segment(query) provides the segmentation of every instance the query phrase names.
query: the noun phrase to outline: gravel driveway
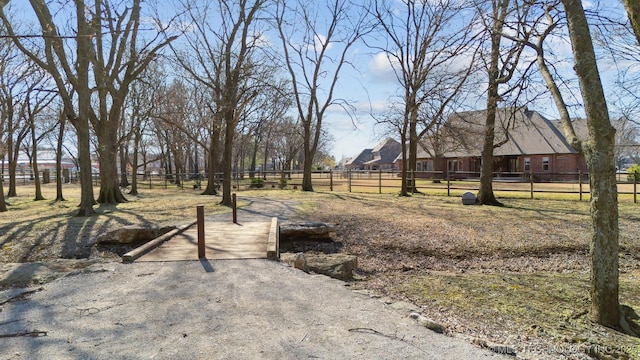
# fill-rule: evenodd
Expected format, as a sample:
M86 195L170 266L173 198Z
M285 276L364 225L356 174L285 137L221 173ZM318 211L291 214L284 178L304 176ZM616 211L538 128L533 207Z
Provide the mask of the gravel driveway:
M320 275L310 275L277 262L265 260L203 261L122 264L118 263L99 263L44 285L40 291L15 299L0 306L0 335L23 333L40 336L0 337L1 359L316 359L498 359L502 356L466 343L462 340L435 333L419 325L405 313L394 310L375 298L350 290L343 282Z

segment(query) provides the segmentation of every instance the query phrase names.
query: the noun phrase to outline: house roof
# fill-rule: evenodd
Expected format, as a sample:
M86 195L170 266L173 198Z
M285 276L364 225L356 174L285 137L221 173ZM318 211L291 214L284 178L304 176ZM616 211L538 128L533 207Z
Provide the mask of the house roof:
M345 166L357 165L361 165L368 161L372 158L372 149L364 149L361 153L345 162Z
M387 138L376 146L371 151L373 157L374 158L364 163L365 165L374 164L390 164L394 163L398 155L401 151L401 144L395 140L391 138Z
M564 137L560 121L549 120L537 112L521 109L516 110L508 109L499 109L496 115L496 122L495 143L505 142L501 146L494 149L494 156L522 155L567 154L578 153L567 142ZM459 145L444 151L444 157L451 158L459 157L480 156L483 147L485 122L487 110L457 113L450 116L447 120L448 126L452 128L455 135L449 135L449 141L455 142ZM573 124L578 135L586 134L586 120L574 120ZM426 149L419 149L418 158L424 158L431 157Z

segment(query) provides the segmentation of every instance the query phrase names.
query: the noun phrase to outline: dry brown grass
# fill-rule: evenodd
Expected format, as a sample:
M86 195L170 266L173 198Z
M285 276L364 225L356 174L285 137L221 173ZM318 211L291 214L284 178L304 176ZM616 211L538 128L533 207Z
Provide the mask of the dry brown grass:
M383 294L418 304L426 315L443 323L452 333L482 338L515 347L524 358L580 358L586 356L585 352L601 351L595 355L604 359L607 352L624 357L640 358L640 344L637 339L594 325L587 320L589 267L588 250L590 224L588 202L504 199L506 207L463 206L458 198L423 196L404 198L391 195L341 194L318 194L308 215L315 220L339 223L338 239L344 243L343 251L358 255L360 277L353 286L371 289ZM638 205L624 204L620 206L621 278L621 302L633 308L640 308L640 253Z
M341 192L304 193L296 191L244 191L241 196L259 196L294 200L300 203L301 219L338 223L337 240L343 242L343 251L357 255L359 264L357 279L350 286L370 289L393 298L410 301L420 306L425 315L445 325L450 333L457 336L471 336L512 346L524 358L584 358L589 351L600 359L612 354L621 358L640 358L640 344L637 339L594 325L587 320L589 265L588 257L589 211L587 202L504 198L505 207L462 206L458 197L424 195L402 198L392 194L357 194ZM194 190L164 189L142 192L141 196L125 204L97 207L98 217L78 218L72 216L78 201L78 187L70 186L64 190L70 201L62 203L32 202L31 188L19 188L20 197L9 199L10 212L0 214L0 262L31 261L55 257L82 257L88 255L97 234L126 224L153 223L180 223L193 219L195 206L205 201L207 214L229 210L216 205L220 198L201 197ZM621 302L636 310L640 307L640 207L627 201L620 204L621 281ZM53 187L46 187L45 196L53 198Z
M99 205L95 207L98 216L86 217L73 217L80 197L79 185L66 185L62 193L68 201L56 202L51 200L33 201L33 188L29 186L19 186L17 190L19 196L7 199L9 211L0 214L0 262L27 262L55 258L81 258L90 256L96 237L102 233L125 225L148 224L182 224L195 220L195 210L197 205L205 204L205 213L212 214L230 209L217 205L220 197L202 197L197 191L174 188L142 192L138 197L129 197L129 202L116 205ZM51 184L43 187L43 193L46 199L55 199L55 186Z

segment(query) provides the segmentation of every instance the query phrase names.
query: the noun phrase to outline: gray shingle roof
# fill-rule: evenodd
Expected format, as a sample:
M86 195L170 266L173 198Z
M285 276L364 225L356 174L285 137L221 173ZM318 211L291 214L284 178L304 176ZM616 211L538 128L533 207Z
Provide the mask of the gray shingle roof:
M372 154L372 149L364 149L361 153L354 157L348 160L345 164L346 166L361 165L370 160L373 158Z
M387 138L376 146L371 151L373 158L364 164L390 164L394 162L398 155L401 151L401 144L395 140L391 138Z
M577 153L574 149L566 142L560 121L549 120L537 112L525 110L499 109L497 113L495 130L495 143L506 141L503 145L494 149L494 155L498 156L521 155L561 154ZM486 114L486 110L481 111L463 112L451 115L447 120L448 125L455 134L450 141L458 142L458 146L451 147L456 150L445 151L444 156L450 158L476 156L481 156L483 143ZM574 127L579 136L586 133L586 120L573 120ZM428 152L420 148L418 158L429 158Z

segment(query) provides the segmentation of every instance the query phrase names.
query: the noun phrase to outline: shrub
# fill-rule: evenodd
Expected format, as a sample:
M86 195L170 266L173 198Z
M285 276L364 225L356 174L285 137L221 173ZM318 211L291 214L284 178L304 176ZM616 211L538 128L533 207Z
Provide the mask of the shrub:
M637 173L639 177L640 175L640 166L639 164L635 164L628 168L628 182L634 182L634 177L635 177ZM637 177L637 181L640 181L640 176L638 179Z
M251 181L250 188L263 188L264 186L264 180L261 178L252 178Z

